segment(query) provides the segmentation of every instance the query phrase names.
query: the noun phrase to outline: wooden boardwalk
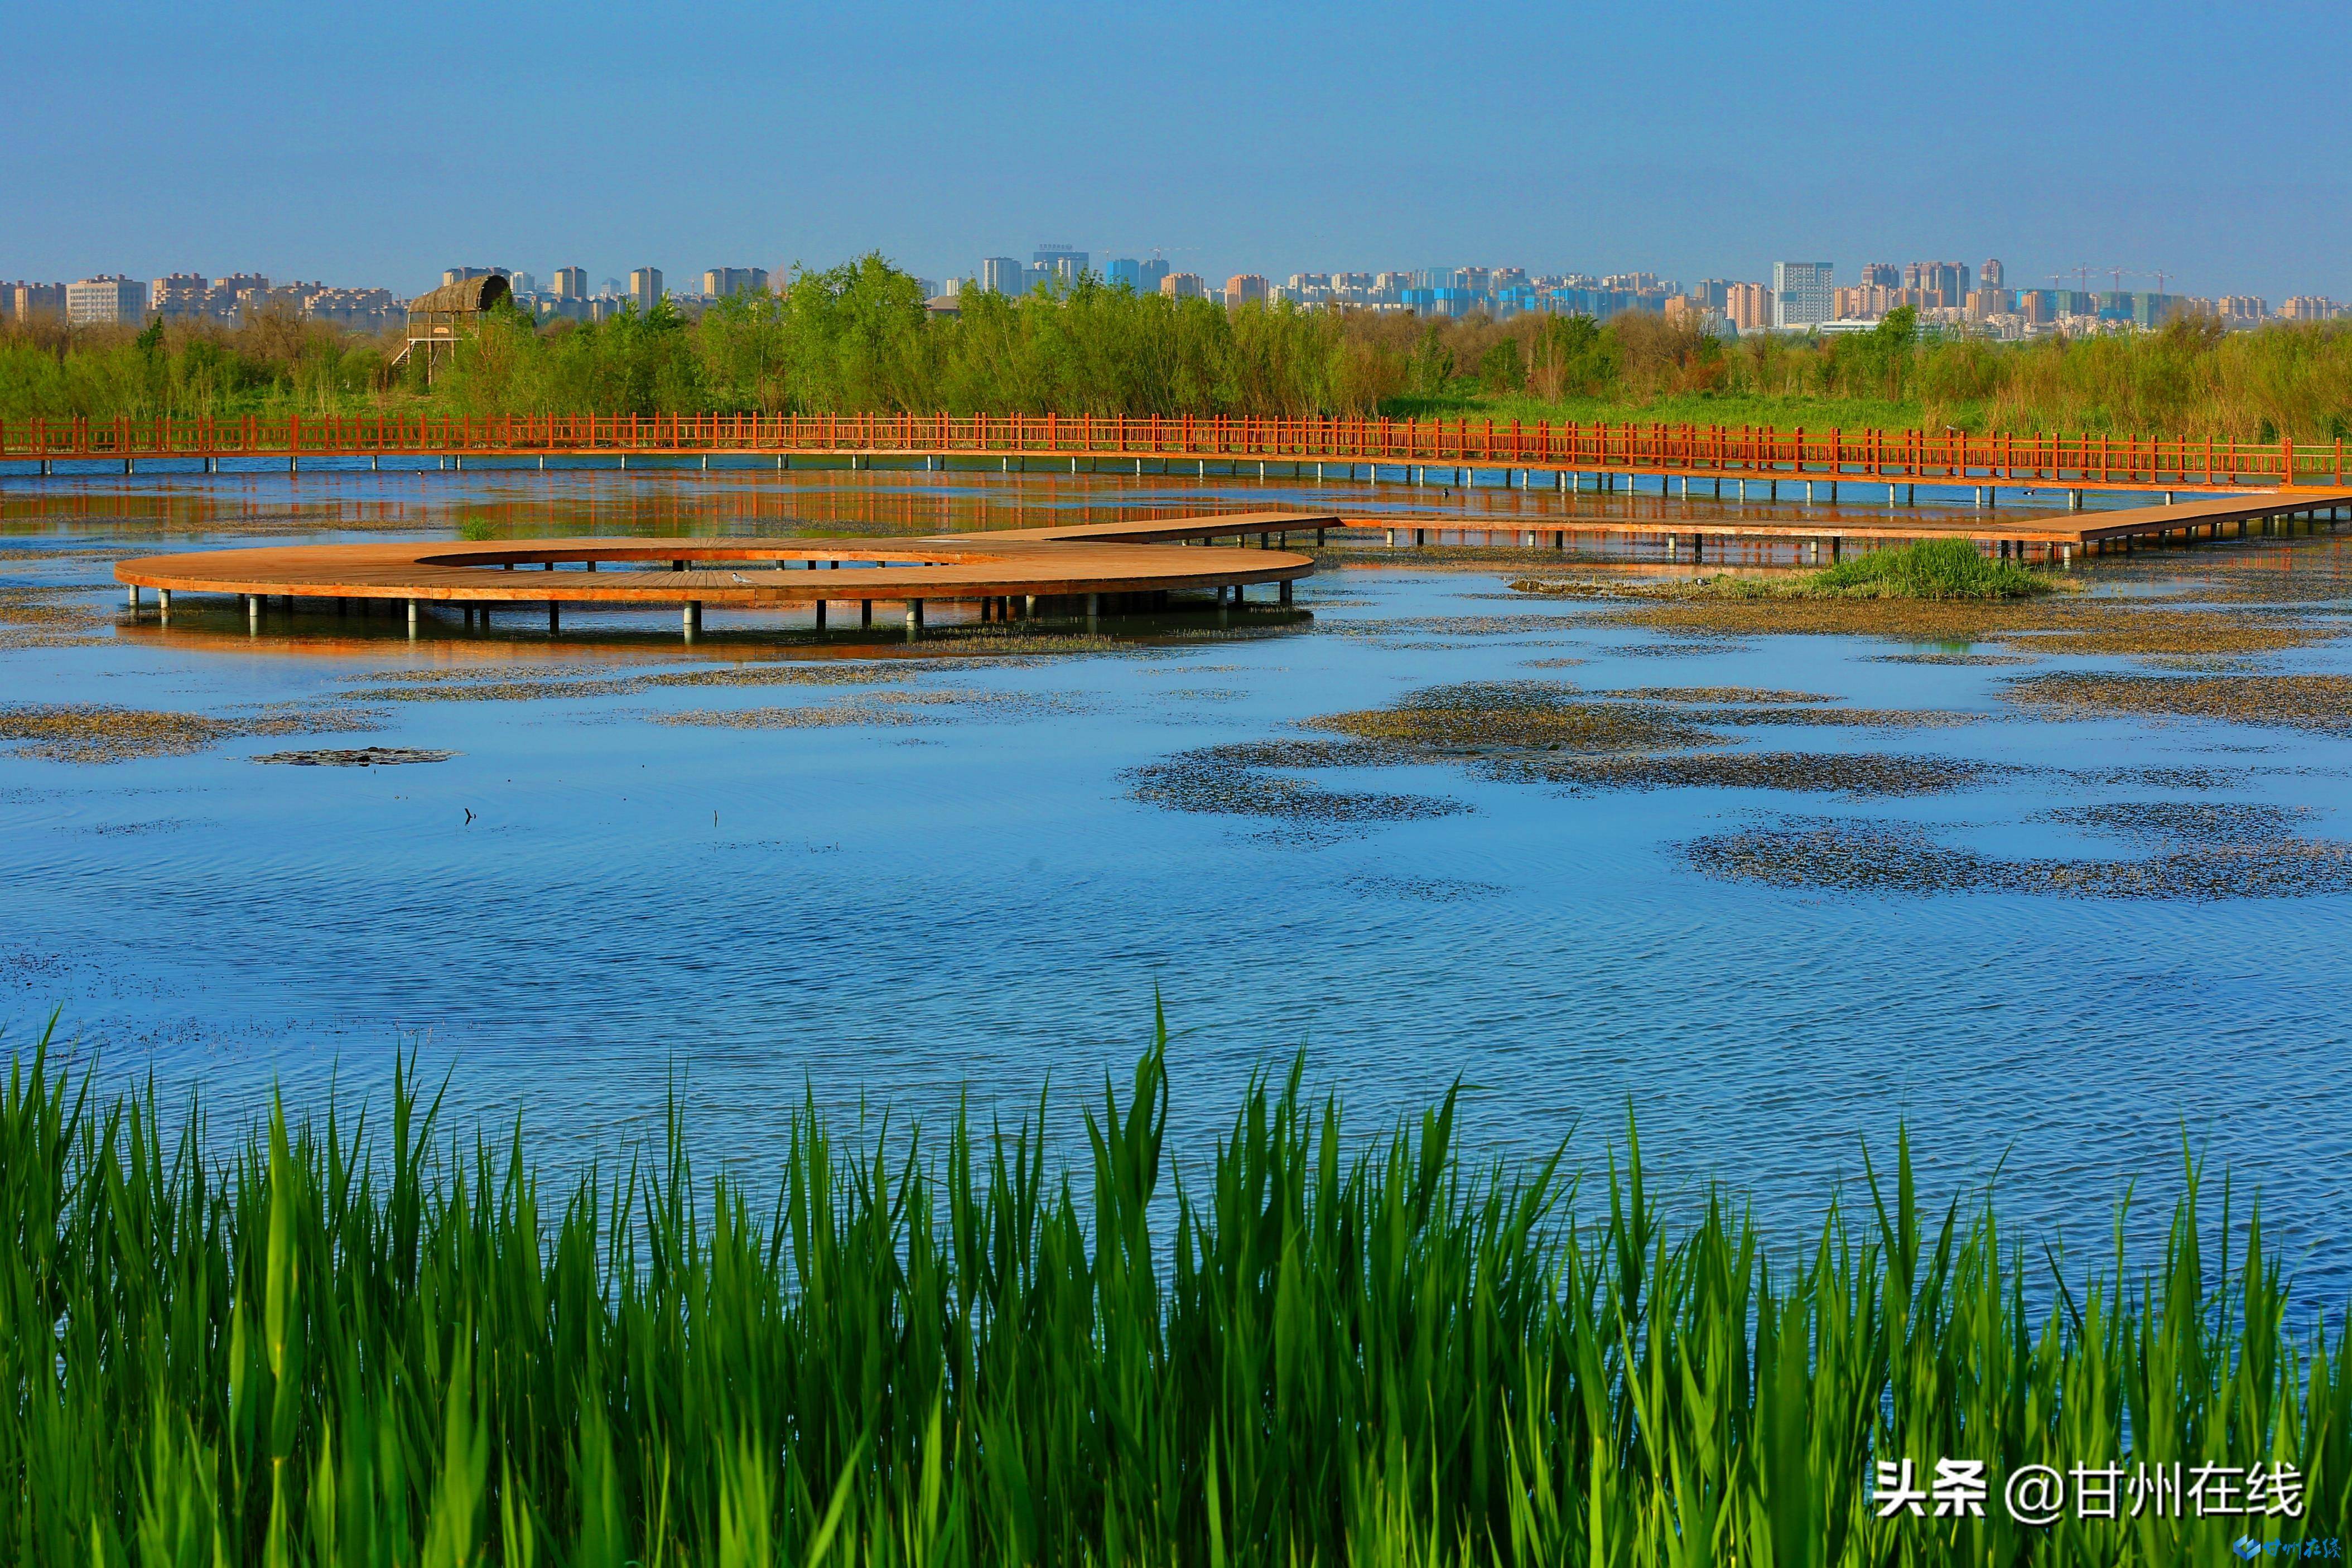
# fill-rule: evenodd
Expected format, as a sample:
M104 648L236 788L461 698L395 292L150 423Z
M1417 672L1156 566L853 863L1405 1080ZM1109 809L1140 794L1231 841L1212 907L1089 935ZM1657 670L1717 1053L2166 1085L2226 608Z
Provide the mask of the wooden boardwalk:
M268 601L404 601L412 631L427 604L457 605L468 622L501 604L541 607L558 627L562 605L679 604L687 634L698 631L707 604L748 609L814 609L821 627L832 604L855 602L870 626L875 601L902 604L909 630L920 627L930 601L978 601L983 620L1163 607L1170 593L1212 591L1217 603L1244 604L1249 586L1275 584L1279 603L1291 603L1293 581L1314 571L1313 558L1277 548L1290 534L1323 536L1343 521L1332 514L1265 512L941 536L855 538L771 538L731 539L573 538L510 541L289 546L195 552L124 560L114 571L137 608L141 590L153 590L167 617L175 592L241 596L256 626Z
M1381 532L1389 545L1427 545L1433 535L1483 536L1483 542L1565 548L1569 539L1656 538L1664 540L1670 559L1705 559L1709 543L1738 540L1793 543L1801 552L1835 558L1848 542L1960 538L1991 548L1999 556L2068 564L2077 556L2151 544L2243 538L2293 525L2330 526L2352 515L2352 488L2218 497L2159 507L2005 518L1989 513L1917 517L1850 509L1812 517L1629 518L1610 517L1449 519L1382 517L1349 518L1349 528Z
M2045 491L2158 494L2341 488L2352 484L2345 442L2164 440L2055 434L1974 434L1958 431L1811 429L1327 416L1298 417L895 413L835 414L482 415L389 414L0 421L0 465L20 462L47 476L60 463L119 463L125 473L155 462L279 464L297 470L306 459L465 467L469 461L500 465L751 462L784 468L802 457L827 465L1053 469L1100 473L1331 478L1466 484L1483 471L1516 487L1572 490L1638 478L1741 484L1827 486L1833 503L1839 486L1911 495L1922 486L1976 491L1979 502L1997 501L2000 488Z

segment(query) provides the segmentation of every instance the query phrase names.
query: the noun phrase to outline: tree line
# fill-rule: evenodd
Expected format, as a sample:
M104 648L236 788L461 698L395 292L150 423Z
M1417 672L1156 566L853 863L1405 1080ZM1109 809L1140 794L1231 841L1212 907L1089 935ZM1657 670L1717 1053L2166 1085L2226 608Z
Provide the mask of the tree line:
M502 306L427 378L420 359L395 367L401 341L268 315L236 327L154 323L143 329L17 325L0 331L0 419L390 411L421 406L451 413L926 412L1158 415L1458 414L1729 423L1887 425L2247 439L2339 439L2352 433L2352 323L2316 323L2228 333L2209 319L2179 319L2159 331L2009 344L1923 329L1907 308L1852 337L1714 336L1694 317L1448 319L1143 296L1092 279L1021 298L967 292L954 315L933 315L913 277L874 255L832 269L797 272L785 290L722 299L691 317L667 301L595 322L540 322Z

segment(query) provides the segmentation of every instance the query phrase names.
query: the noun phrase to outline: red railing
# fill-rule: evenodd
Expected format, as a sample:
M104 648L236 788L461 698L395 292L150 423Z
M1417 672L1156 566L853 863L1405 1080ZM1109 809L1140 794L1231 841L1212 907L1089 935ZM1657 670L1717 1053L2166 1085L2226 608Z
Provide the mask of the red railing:
M1328 460L1747 478L2011 484L2117 488L2346 486L2345 442L2326 444L1885 431L1786 431L1683 424L1606 424L1320 417L708 413L648 415L404 415L0 421L0 459L147 458L741 453Z

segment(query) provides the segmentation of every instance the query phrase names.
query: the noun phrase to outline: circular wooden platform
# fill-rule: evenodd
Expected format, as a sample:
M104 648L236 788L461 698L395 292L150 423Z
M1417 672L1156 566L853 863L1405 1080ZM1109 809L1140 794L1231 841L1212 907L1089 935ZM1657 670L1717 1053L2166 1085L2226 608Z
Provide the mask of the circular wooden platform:
M863 601L1066 600L1283 584L1313 572L1312 558L1273 547L1276 540L1342 526L1334 515L1257 513L1040 529L913 538L577 538L271 547L139 558L117 565L115 578L133 590L335 600L357 598L464 604L674 603L748 608Z

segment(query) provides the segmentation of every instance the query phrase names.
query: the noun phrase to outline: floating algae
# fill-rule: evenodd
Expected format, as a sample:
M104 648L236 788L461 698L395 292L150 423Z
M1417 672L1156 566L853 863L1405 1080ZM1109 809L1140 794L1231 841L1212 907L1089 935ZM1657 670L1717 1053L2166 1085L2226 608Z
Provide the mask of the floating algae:
M1936 756L1787 752L1709 752L1657 756L1555 757L1497 761L1487 769L1493 777L1559 785L1577 793L1607 790L1642 791L1678 788L1756 789L1842 794L1858 798L1916 796L1964 789L2019 769L1999 764Z
M220 716L95 705L26 704L0 707L0 741L12 742L20 753L61 761L97 763L191 754L223 741L246 737L295 735L375 728L375 716L344 710L314 711L274 709L246 716Z
M2007 702L2069 717L2099 717L2121 715L2188 717L2352 734L2352 674L2244 675L2189 677L2087 673L2025 676L2006 682L1999 694Z
M2276 836L2246 842L2188 842L2135 861L2057 857L2007 858L1937 842L1920 828L1902 824L1813 821L1762 826L1699 839L1685 846L1692 865L1707 875L1785 888L1915 894L2002 892L2092 898L2210 901L2245 897L2306 896L2352 892L2352 844Z

